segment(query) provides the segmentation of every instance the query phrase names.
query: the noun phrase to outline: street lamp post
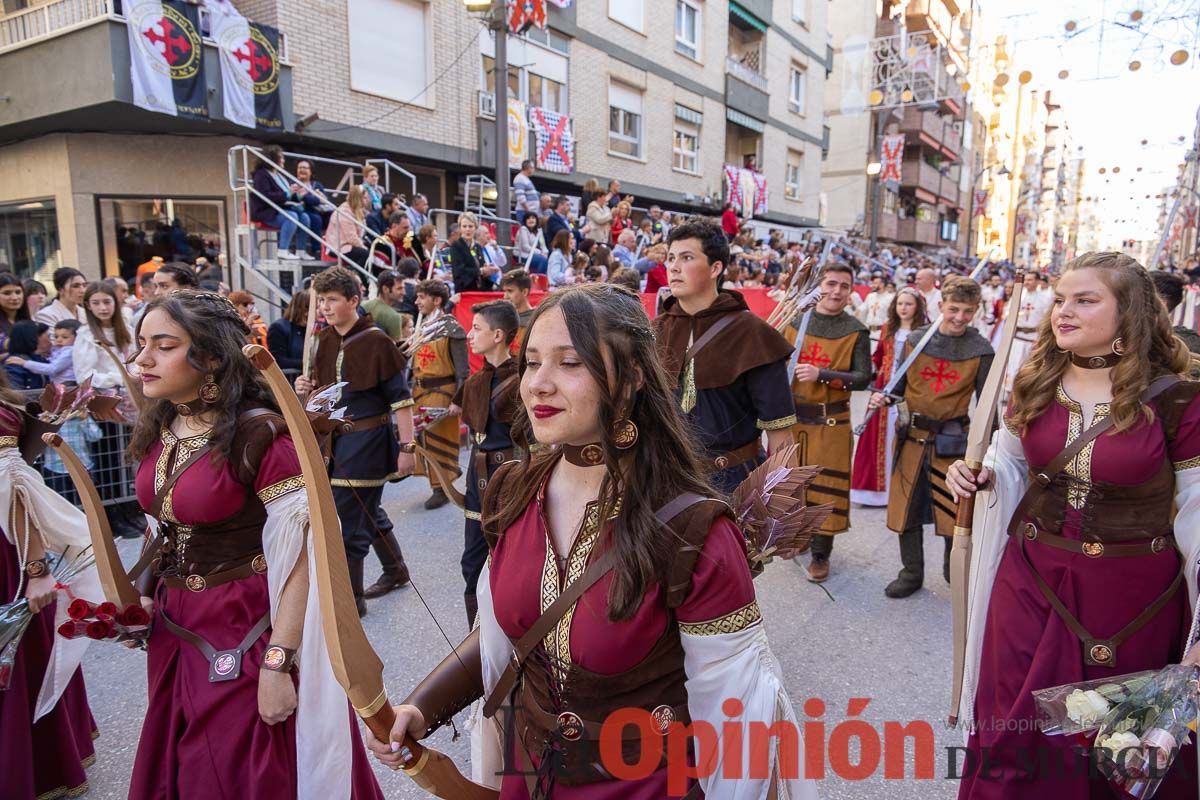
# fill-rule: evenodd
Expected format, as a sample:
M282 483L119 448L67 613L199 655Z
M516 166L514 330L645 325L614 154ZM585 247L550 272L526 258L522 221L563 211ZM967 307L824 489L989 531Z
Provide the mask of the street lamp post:
M511 213L510 190L510 177L508 163L508 129L507 24L506 15L507 3L502 0L464 0L468 11L485 11L489 29L494 33L494 94L495 106L494 110L495 128L494 135L496 170L496 216L501 218L496 225L496 242L503 246L511 244L511 226L505 222Z
M969 204L969 211L966 235L966 241L964 255L969 258L972 254L972 244L971 240L972 234L973 221L975 214L975 197L976 187L982 175L994 166L996 162L993 162L984 166L974 175L969 188L970 193ZM1011 174L1006 166L1001 166L1001 169L997 172L997 176L1006 176Z

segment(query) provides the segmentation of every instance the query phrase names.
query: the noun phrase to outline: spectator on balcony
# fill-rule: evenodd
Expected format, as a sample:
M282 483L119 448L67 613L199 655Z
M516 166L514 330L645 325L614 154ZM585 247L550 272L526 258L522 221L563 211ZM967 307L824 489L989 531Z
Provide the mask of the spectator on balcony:
M429 208L429 203L425 195L416 193L408 207L407 213L409 217L412 229L419 232L427 225L431 225L431 221L428 214ZM426 252L433 252L427 249Z
M328 191L324 185L312 178L312 163L306 159L302 159L296 162L296 175L301 189L300 198L309 214L318 216L320 223L320 228L312 229L322 235L326 225L336 206L329 198Z
M611 252L612 259L625 267L632 267L634 262L634 255L633 248L637 246L637 236L631 228L627 228L618 235L616 245ZM649 222L644 220L644 224Z
M382 204L381 209L369 212L365 221L366 225L377 237L385 234L390 227L392 215L400 211L400 204L398 196L392 193L385 193L382 197ZM410 223L410 229L417 230L412 228Z
M33 279L26 279L22 281L22 287L24 291L25 303L30 318L33 318L40 310L47 300L48 294L45 285L38 281Z
M628 202L632 206L635 198L631 195L626 195L622 198L620 194L621 185L618 180L614 179L608 183L608 197L606 202L609 209L615 209L618 203L622 201Z
M366 197L366 211L379 211L382 207L384 190L379 185L379 169L373 165L365 165L363 171L363 187Z
M517 224L522 224L526 215L536 215L540 207L540 196L531 179L534 169L534 162L526 159L522 164L520 170L514 178L512 184L515 196Z
M739 236L740 221L731 203L726 203L721 218L722 229L731 244Z
M415 259L419 262L423 262L425 257L419 237L413 233L408 216L403 212L397 210L389 216L386 238L394 250L395 259L391 265L396 266L403 259ZM391 258L392 250L381 245L376 251L377 255L385 255Z
M547 269L548 281L551 288L560 288L572 284L571 255L574 244L574 238L566 228L558 230L553 239Z
M518 266L528 265L528 270L532 273L545 273L547 264L545 243L544 239L539 241L540 223L539 217L535 214L527 214L518 232L514 253Z
M562 194L555 198L553 212L547 217L544 228L544 240L550 243L552 250L559 231L565 230L572 234L570 219L570 199Z
M480 225L476 232L476 242L482 252L485 262L498 268L498 272L494 273L490 279L494 289L498 283L500 274L505 271L508 266L508 258L504 251L495 241L489 228L485 225Z
M69 267L62 267L53 272L53 282L57 295L54 301L40 309L33 319L51 326L63 319L76 319L84 323L86 319L82 304L87 282L79 270Z
M431 224L426 224L418 229L417 238L424 256L420 264L420 269L423 275L430 274L435 257L439 258L438 237L437 229Z
M459 217L457 236L452 238L448 256L452 272L454 287L457 292L478 291L488 291L491 287L488 278L499 273L499 269L487 263L481 246L476 242L475 235L479 226L477 217L473 213L465 212Z
M613 213L609 239L598 239L601 243L612 246L616 244L619 236L622 232L628 229L632 229L632 219L631 221L632 207L628 201L621 201L617 206Z
M280 318L271 323L267 331L267 347L282 370L298 373L302 369L303 361L303 348L310 294L307 290L295 292Z
M549 193L542 193L539 199L539 208L538 213L539 223L544 225L546 220L554 213L553 203L554 199Z
M586 209L587 227L586 233L588 237L601 242L610 242L613 214L609 203L614 196L611 191L594 193Z
M262 150L266 162L260 161L253 174L253 192L250 198L250 212L252 221L279 230L278 255L279 259L292 259L299 258L292 252L293 244L297 244L304 251L310 246L308 234L298 228L299 216L295 209L288 209L289 195L300 189L299 184L290 183L277 169L284 166L283 150L277 145L269 145Z
M363 242L362 231L365 226L366 209L368 193L364 185L351 185L346 201L339 206L331 218L324 240L327 248L331 253L340 254L359 266L365 268L369 257L369 251Z

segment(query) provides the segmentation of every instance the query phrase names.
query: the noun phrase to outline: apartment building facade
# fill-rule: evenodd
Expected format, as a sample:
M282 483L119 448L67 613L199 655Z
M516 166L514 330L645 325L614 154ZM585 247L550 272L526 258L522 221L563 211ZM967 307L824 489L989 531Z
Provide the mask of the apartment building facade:
M287 150L331 159L316 165L317 177L330 187L346 182L345 163L384 157L408 173L392 190L427 194L433 207L462 208L468 175L494 174L494 34L458 0L353 0L325 5L288 0L234 0L245 16L281 31L280 93L284 120L282 132L265 133L236 126L224 117L218 47L206 34L203 44L209 119L191 120L146 111L132 104L128 35L119 0L5 0L0 26L0 184L0 269L44 275L59 265L79 266L90 276L117 274L128 265L120 250L119 233L135 225L152 233L180 220L183 227L228 248L235 228L244 221L230 185L229 147L276 142ZM578 0L565 10L549 3L549 28L507 38L509 95L535 107L567 115L575 142L571 173L537 171L533 178L540 190L577 196L586 180L616 178L641 208L655 203L680 212L719 213L725 196L724 167L753 161L767 184L767 211L757 215L766 226L800 227L818 224L820 204L820 164L830 140L824 124L824 86L832 64L825 0Z
M832 0L831 27L836 59L827 94L827 113L833 146L822 172L822 184L829 200L828 226L931 252L963 250L965 243L975 143L967 103L970 36L980 13L973 2L954 0ZM879 213L872 210L879 173L868 174L864 165L881 162L882 136L904 135L900 181L886 181L879 188ZM908 69L914 79L940 88L923 101L912 89L880 101L889 67L907 60L922 62Z

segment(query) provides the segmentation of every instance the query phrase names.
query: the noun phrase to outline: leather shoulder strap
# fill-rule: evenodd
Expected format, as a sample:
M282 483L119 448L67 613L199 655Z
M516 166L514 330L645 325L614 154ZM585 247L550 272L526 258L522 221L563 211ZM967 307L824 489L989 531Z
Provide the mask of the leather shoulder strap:
M1038 473L1039 480L1043 476L1051 480L1064 470L1071 461L1089 444L1114 425L1114 420L1111 415L1103 418L1092 425L1062 451ZM1181 381L1178 375L1168 374L1155 379L1142 394L1141 401L1145 405L1165 391Z
M492 389L491 394L491 401L496 402L504 391L515 381L517 380L519 376L514 374L503 380Z
M734 322L738 313L750 313L748 312L734 312L726 315L713 324L703 335L693 343L686 352L683 360L685 364L696 357L698 353L714 340L719 333Z
M588 566L582 576L567 587L551 604L515 644L513 655L484 706L484 716L491 718L510 694L519 671L531 653L567 612L586 592L615 567L617 560L616 550L610 548ZM696 504L710 499L695 493L684 493L675 498L654 513L660 524L666 525L679 514Z

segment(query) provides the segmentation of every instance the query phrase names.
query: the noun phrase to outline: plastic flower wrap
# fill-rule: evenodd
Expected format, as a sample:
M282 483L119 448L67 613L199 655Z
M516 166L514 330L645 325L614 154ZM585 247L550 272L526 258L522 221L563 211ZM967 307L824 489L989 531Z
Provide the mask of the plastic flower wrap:
M1034 692L1039 715L1039 727L1045 735L1076 734L1090 738L1093 732L1092 759L1097 769L1114 787L1130 797L1144 799L1154 795L1195 726L1200 704L1200 669L1173 664L1161 670L1140 672L1114 678L1064 685Z
M33 616L27 600L22 598L0 606L0 691L10 689L17 648ZM90 546L73 555L48 556L52 561L50 572L56 580L56 589L67 591L69 596L69 585L79 573L94 563ZM76 607L77 602L89 605L85 600L73 598L71 607Z
M1152 671L1144 671L1123 676L1063 685L1033 692L1038 712L1038 730L1047 735L1070 735L1098 730L1109 712L1149 682L1156 673Z

